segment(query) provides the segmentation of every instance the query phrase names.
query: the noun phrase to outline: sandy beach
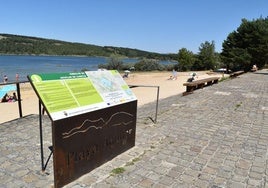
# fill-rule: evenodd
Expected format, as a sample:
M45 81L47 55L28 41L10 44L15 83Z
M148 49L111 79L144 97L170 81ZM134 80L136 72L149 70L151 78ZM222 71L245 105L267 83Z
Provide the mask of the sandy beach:
M187 89L183 85L187 80L190 76L190 72L178 72L177 79L173 80L169 80L169 77L173 74L170 72L135 72L129 74L129 77L124 79L128 85L151 86L160 86L159 95L160 99L166 98L170 96L176 95L180 95ZM38 114L38 99L33 89L29 83L20 84L22 104L22 112L23 116L34 114ZM19 118L18 102L8 102L4 103L0 103L0 124L9 121ZM144 104L155 101L157 96L157 87L137 87L132 89L138 100L138 106L144 105ZM199 79L215 76L221 77L221 74L208 74L210 73L205 71L197 72L198 78Z

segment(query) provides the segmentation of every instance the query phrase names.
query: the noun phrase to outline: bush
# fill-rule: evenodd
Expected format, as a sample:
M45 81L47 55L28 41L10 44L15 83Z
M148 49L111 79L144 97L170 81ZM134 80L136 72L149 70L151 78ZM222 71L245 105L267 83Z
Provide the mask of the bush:
M106 64L100 64L99 63L98 68L102 69L103 67L103 69L112 70L118 70L118 71L123 69L123 62L120 60L121 59L115 56L112 56L108 58L108 63Z
M161 71L164 70L165 66L164 68L164 65L160 64L159 61L152 59L142 59L142 60L135 64L135 70L142 71L150 71L157 70Z

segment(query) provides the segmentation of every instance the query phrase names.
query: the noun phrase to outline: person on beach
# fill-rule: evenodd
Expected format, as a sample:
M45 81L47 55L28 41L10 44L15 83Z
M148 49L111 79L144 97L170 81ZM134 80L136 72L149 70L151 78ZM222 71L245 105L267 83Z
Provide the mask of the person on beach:
M126 72L125 72L123 76L123 78L128 78L128 74L130 73Z
M19 80L19 74L17 72L15 76L17 83Z
M16 102L18 100L15 92L14 91L13 96L9 95L8 96L7 92L1 100L1 102Z
M14 102L18 100L15 92L13 92L12 102L13 101Z
M177 80L177 71L174 70L176 69L173 69L172 74L168 79L169 80Z
M9 97L7 93L6 93L1 100L1 102L8 102Z
M258 69L256 64L254 64L251 70L253 72L257 71Z
M173 80L173 76L172 75L167 79L169 80Z
M177 80L177 72L174 68L172 72L173 76L173 80Z
M198 78L197 74L194 72L189 75L191 76L187 81L187 82L191 82L195 80L197 78Z
M8 82L8 78L7 75L4 75L4 80L3 78L5 84L6 83Z

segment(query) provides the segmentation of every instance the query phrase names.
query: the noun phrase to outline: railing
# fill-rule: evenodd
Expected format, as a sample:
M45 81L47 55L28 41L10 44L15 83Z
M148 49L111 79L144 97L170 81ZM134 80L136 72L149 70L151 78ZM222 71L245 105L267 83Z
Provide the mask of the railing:
M14 85L15 83L16 87L16 91L17 93L18 103L19 117L21 118L23 117L22 112L21 96L20 89L20 84L25 83L29 83L29 81L20 81L16 82L12 82L4 83L0 83L0 86L5 85ZM129 85L130 88L141 87L146 87L157 88L157 92L156 103L155 115L154 119L150 117L147 117L151 119L153 123L156 123L157 121L158 106L159 98L159 91L160 87L158 86L139 85Z
M147 117L150 119L151 119L152 122L155 123L157 122L158 106L159 100L159 94L160 86L156 86L144 85L128 85L130 89L131 88L140 87L144 87L157 88L157 92L156 103L155 116L154 120L152 117Z
M24 83L28 83L30 81L19 81L15 82L1 83L0 82L0 86L7 85L14 85L14 84L16 85L16 89L17 95L18 101L17 99L18 103L19 115L20 118L23 117L22 112L21 96L20 89L20 84Z

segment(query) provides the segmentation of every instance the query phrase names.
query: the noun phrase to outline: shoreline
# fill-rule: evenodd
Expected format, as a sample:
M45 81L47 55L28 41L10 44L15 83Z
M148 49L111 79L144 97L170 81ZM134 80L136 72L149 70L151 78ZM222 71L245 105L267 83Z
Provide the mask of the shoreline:
M191 72L178 72L176 80L169 80L169 78L172 74L171 72L163 71L156 71L154 72L138 72L130 73L128 78L124 79L128 85L153 86L159 86L159 100L175 95L181 95L185 90L185 86L182 85L187 81ZM21 99L22 107L22 115L25 116L32 114L39 114L38 104L39 100L30 83L29 82L20 84ZM136 96L138 100L138 107L148 103L153 102L157 99L157 87L137 87L131 89ZM0 124L6 122L19 118L18 102L8 102L4 103L0 103ZM210 77L215 75L221 77L223 74L214 73L210 76L209 71L197 71L198 79Z

